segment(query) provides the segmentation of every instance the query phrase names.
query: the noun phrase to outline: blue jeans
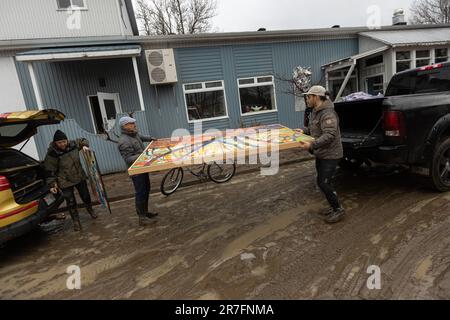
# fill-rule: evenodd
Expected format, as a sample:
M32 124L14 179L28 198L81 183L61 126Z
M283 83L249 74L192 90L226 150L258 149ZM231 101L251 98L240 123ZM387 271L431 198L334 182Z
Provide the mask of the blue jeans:
M148 174L140 174L131 177L134 186L135 192L135 198L136 202L144 202L148 201L150 193L150 188L151 186L149 176Z

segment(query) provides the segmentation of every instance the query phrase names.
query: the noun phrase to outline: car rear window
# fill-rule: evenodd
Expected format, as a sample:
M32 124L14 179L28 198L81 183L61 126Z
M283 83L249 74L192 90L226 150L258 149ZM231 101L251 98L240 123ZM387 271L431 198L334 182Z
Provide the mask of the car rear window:
M423 93L428 93L450 91L450 67L447 66L442 68L423 71L419 71L409 72L405 74L400 74L393 77L386 93L386 96L393 96L414 94Z
M12 124L10 125L4 125L0 126L0 136L3 137L14 137L20 134L27 126L27 124Z
M0 171L10 169L16 167L20 167L30 165L37 165L36 161L30 158L16 150L11 149L8 149L4 150L0 150Z

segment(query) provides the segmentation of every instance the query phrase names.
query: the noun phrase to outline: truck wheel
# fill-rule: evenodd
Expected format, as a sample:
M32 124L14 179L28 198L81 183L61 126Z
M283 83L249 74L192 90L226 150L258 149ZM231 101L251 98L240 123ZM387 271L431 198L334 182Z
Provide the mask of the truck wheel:
M355 171L362 165L364 161L360 159L357 159L345 157L340 161L339 166L345 171Z
M448 138L438 143L434 152L431 164L430 173L430 178L433 185L436 190L443 192L450 191L450 138Z

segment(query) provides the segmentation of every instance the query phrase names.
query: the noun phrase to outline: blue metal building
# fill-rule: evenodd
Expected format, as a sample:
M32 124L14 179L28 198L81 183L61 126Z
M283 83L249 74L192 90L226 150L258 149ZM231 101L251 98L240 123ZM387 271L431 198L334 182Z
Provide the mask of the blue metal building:
M102 133L105 126L112 140L119 131L114 119L125 113L132 113L138 119L142 132L158 137L170 137L176 129L183 128L193 132L195 123L201 123L204 131L211 128L222 130L262 124L280 123L289 127L302 127L304 111L296 108L292 85L280 79L290 79L295 66L312 67L313 82L328 86L329 73L341 69L355 71L345 63L350 59L355 66L362 59L369 58L384 52L384 62L393 54L382 40L361 38L361 32L368 32L367 28L341 28L331 29L195 35L186 36L144 37L131 36L118 40L103 38L72 39L54 43L31 41L28 45L15 48L16 66L27 109L55 108L65 113L68 120L59 126L72 138L84 136L91 140L94 149L99 153L102 173L111 173L126 169L113 142L105 140ZM177 81L171 84L155 85L150 82L146 50L173 49ZM56 127L41 128L36 140L39 157L43 158ZM412 30L413 26L385 27L384 32L392 30ZM361 48L376 43L366 53L361 55ZM384 77L381 84L389 82L389 77ZM203 101L207 101L208 106L201 105ZM340 82L345 81L345 73Z

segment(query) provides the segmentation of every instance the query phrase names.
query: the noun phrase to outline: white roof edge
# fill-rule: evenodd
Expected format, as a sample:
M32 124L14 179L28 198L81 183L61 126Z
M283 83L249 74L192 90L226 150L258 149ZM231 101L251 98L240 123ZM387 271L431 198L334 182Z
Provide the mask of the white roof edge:
M79 60L90 59L111 58L126 57L139 56L141 53L141 49L126 49L124 50L95 51L91 52L79 52L57 53L36 54L22 55L16 56L16 60L22 62L45 61L56 61Z
M349 62L358 60L372 55L375 54L383 52L389 49L391 47L386 45L378 48L361 53L345 58L334 61L326 64L322 66L322 70L328 67L332 67L334 65L338 64L344 65L341 67L345 67L344 62Z

